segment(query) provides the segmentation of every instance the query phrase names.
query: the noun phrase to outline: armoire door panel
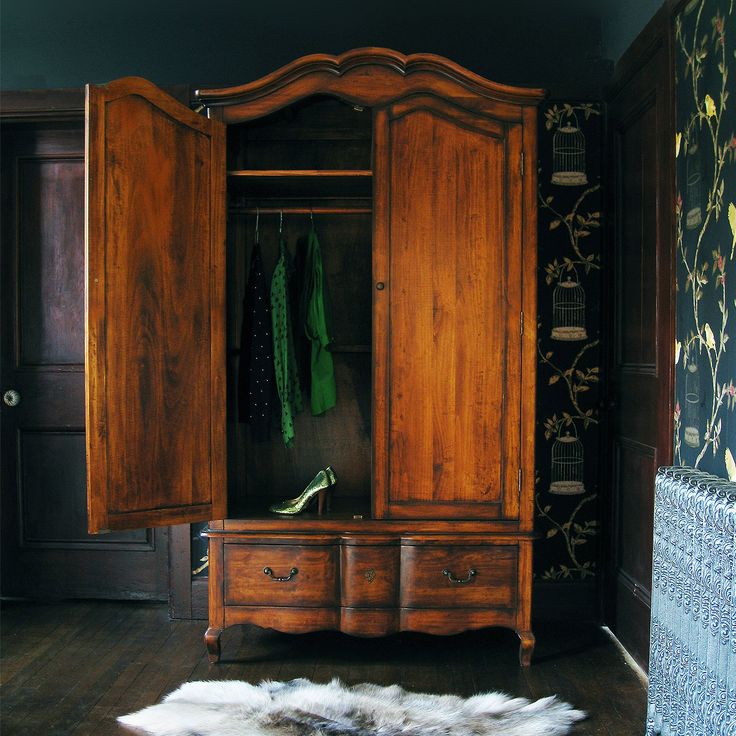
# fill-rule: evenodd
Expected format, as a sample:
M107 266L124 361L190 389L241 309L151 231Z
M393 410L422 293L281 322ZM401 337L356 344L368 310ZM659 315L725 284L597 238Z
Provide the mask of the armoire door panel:
M506 463L515 457L512 485L515 492L518 463L519 391L508 391L508 384L520 378L518 319L520 308L520 269L514 269L514 283L509 283L509 260L520 257L520 237L511 242L507 230L509 191L507 187L509 137L500 123L458 109L459 122L449 116L454 107L445 102L433 109L429 100L418 98L413 110L403 101L392 108L388 124L388 146L391 156L386 182L376 182L375 187L388 186L391 212L388 230L388 316L391 331L388 340L388 436L389 446L388 495L389 515L406 516L418 512L437 517L447 515L446 505L458 504L472 508L472 516L499 518L499 506L510 491ZM515 332L509 335L508 312L515 313ZM518 151L520 138L518 127L513 128Z
M142 79L126 79L101 87L88 86L87 119L88 172L87 313L87 388L90 530L130 528L223 517L225 510L224 371L224 128L220 123L198 116Z

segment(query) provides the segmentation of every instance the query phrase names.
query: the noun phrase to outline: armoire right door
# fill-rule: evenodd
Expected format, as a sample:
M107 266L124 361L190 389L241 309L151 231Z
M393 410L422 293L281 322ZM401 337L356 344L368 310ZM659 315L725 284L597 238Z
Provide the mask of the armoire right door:
M374 170L374 453L375 516L382 518L428 518L509 519L518 518L520 477L522 253L522 123L499 119L434 96L415 94L376 112Z

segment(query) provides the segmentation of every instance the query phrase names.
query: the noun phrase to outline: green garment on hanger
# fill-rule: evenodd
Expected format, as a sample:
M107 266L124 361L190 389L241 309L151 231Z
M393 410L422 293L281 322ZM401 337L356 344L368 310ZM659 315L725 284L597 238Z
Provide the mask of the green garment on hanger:
M315 228L312 226L308 239L305 269L304 297L305 301L305 332L311 343L311 410L314 415L321 414L336 405L336 390L333 359L328 349L331 339L328 331L326 302L327 298L321 251Z
M290 446L294 438L294 417L303 407L297 371L288 294L288 283L292 270L291 258L284 241L280 239L280 255L272 276L270 295L271 307L274 366L277 389L281 405L281 430L285 446Z

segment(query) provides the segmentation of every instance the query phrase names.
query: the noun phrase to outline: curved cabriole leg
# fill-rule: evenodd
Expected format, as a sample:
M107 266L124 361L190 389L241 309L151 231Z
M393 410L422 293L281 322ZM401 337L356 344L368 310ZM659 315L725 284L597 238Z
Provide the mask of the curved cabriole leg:
M208 652L209 661L216 664L219 660L221 655L221 646L220 639L223 629L215 627L209 627L206 631L204 637L205 644Z
M530 666L535 644L535 635L530 631L519 631L517 633L520 639L519 659L521 667L526 667Z

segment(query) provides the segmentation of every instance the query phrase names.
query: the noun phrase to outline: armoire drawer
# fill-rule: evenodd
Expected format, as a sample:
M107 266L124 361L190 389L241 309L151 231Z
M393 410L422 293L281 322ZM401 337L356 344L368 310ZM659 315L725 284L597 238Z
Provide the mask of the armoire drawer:
M406 545L401 548L401 608L459 608L488 607L511 608L516 605L518 581L518 547L514 545L445 546L422 546Z
M369 546L345 544L341 549L341 605L346 607L363 608L392 608L397 606L399 581L399 548L397 543L391 546Z
M328 607L337 605L337 549L333 546L324 546L224 544L224 601L226 605L313 607Z

